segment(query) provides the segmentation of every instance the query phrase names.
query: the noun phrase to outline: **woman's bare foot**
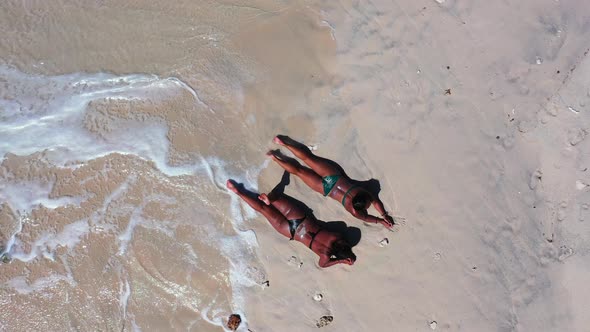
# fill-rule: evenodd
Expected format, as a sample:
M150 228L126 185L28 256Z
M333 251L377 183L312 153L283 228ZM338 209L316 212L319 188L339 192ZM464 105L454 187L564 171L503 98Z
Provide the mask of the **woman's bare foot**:
M278 149L276 150L270 150L265 154L269 157L275 160L279 159L280 161L279 153L280 153Z
M226 183L226 187L233 192L237 194L238 192L238 190L234 183L234 180L230 179L228 179Z
M260 200L263 201L266 205L270 205L271 203L270 204L270 200L267 195L268 194L262 193L258 196L259 201Z
M282 135L277 135L273 140L273 142L282 146L286 145L285 144L283 140L280 138L284 136Z

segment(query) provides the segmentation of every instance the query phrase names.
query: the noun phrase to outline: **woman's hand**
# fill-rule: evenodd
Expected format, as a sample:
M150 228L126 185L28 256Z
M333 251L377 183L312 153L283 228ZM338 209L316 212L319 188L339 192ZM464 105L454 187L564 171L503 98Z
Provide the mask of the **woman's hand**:
M391 229L395 224L393 217L390 216L386 214L386 215L383 216L383 220L380 223L386 227L386 228Z

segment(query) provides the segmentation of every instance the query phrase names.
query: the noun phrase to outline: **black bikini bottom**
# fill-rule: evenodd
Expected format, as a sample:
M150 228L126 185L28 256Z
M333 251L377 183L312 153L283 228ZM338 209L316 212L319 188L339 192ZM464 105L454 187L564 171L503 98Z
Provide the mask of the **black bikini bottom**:
M303 222L306 218L307 217L305 217L297 219L289 220L288 221L289 225L289 229L291 236L290 240L294 240L294 236L298 228Z

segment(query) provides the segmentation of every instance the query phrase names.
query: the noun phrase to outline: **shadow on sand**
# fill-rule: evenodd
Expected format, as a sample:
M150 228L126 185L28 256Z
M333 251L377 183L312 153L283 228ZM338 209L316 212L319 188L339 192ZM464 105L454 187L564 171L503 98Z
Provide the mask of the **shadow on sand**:
M321 224L323 228L329 231L343 234L347 242L353 247L359 243L361 238L361 232L359 228L355 227L350 227L343 221L323 221L315 218L319 224ZM282 196L287 198L294 204L306 211L306 215L313 215L313 210L304 203L284 193L284 189L290 182L290 175L286 170L282 176L281 180L272 190L268 195L271 200L275 197Z

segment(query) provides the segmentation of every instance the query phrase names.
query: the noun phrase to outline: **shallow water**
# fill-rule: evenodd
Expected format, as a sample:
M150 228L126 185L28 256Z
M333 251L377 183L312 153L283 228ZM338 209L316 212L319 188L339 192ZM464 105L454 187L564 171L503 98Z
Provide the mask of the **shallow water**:
M63 323L66 313L74 328L97 324L107 329L150 327L169 328L192 326L197 330L201 320L218 326L228 314L242 307L238 288L259 282L248 277L255 241L251 232L236 232L226 223L228 214L238 227L243 218L235 196L229 212L213 204L226 194L222 187L230 173L227 162L215 157L202 157L171 167L167 122L151 109L185 94L201 112L211 112L200 101L195 91L174 77L162 78L152 75L75 74L59 76L27 75L15 69L2 67L0 79L11 84L2 93L1 154L5 156L1 172L0 199L3 203L4 245L2 253L14 261L2 267L3 291L11 300L2 320L8 326L26 330L30 328L55 330ZM29 312L31 303L40 306L47 315L23 322L14 312ZM251 178L236 177L253 187L261 164L250 169ZM99 316L89 315L97 307L105 307ZM66 307L55 306L66 298ZM90 312L75 310L85 306Z
M309 6L272 1L241 3L180 1L173 6L166 2L106 1L7 2L0 5L0 31L5 37L0 42L0 240L2 256L11 263L0 264L0 331L58 330L221 330L229 313L242 313L242 330L247 330L245 287L261 287L267 276L256 254L257 241L248 221L256 215L225 189L225 180L231 177L256 191L259 173L265 168L264 145L287 121L304 124L309 118L300 115L310 90L327 84L323 58L335 48L329 29Z

